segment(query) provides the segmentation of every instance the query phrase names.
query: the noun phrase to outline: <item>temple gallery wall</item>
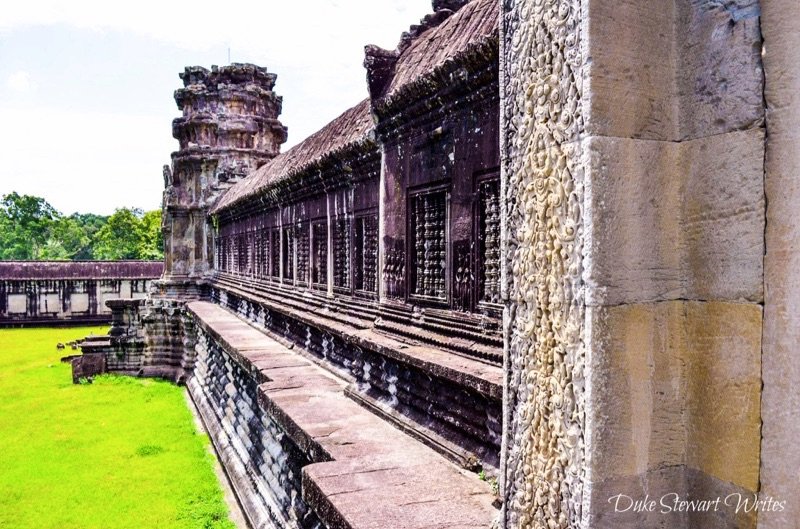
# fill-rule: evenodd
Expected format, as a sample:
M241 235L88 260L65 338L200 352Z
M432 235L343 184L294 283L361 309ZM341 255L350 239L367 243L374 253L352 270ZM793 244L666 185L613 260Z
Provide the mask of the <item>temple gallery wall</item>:
M152 280L159 278L163 271L163 262L123 261L78 261L74 262L18 261L1 261L0 266L0 326L14 325L107 322L111 320L111 309L104 302L113 299L142 299L146 297Z
M396 49L364 48L368 97L287 151L275 74L252 64L185 68L175 98L181 114L172 124L179 147L164 171L165 269L144 300L114 302L111 336L85 343L76 377L107 371L166 377L186 384L252 527L753 528L792 528L800 521L800 413L796 266L800 66L794 56L800 33L800 14L793 0L690 1L532 0L434 0L433 11L401 36Z

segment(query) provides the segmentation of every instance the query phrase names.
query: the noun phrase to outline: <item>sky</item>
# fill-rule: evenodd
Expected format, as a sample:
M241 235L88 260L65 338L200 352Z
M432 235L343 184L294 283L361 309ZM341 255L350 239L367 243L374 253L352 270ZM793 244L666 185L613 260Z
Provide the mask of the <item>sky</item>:
M223 65L229 62L252 62L278 75L275 91L283 97L282 123L290 130L284 149L291 147L367 96L363 55L364 44L375 44L392 50L405 30L432 10L430 0L314 0L208 1L140 0L136 2L39 0L5 3L0 10L0 196L14 191L43 197L64 215L74 212L108 214L120 207L159 208L163 186L162 168L178 145L171 135L171 119L180 116L172 94L182 83L177 74L187 65Z

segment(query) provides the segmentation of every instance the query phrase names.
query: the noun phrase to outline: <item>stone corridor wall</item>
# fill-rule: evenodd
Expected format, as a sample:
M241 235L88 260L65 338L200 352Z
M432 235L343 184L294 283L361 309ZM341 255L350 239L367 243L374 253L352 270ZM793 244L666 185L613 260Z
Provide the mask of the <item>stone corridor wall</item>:
M269 414L264 412L258 401L257 387L262 381L236 355L226 350L202 325L197 325L195 350L196 356L194 373L186 385L213 442L253 528L281 527L289 529L302 528L315 529L322 526L301 498L301 469L310 462Z
M351 383L350 396L414 436L419 436L465 468L482 469L493 475L498 467L502 426L499 387L485 387L480 380L472 380L468 373L455 373L441 369L437 372L423 366L424 362L405 355L389 346L384 347L338 327L331 321L326 325L279 310L267 304L215 285L212 289L212 299L241 318L329 369Z
M145 298L152 282L161 275L163 264L159 262L137 261L1 261L0 266L0 325L10 325L108 322L111 318L111 311L106 302L113 299L141 299Z

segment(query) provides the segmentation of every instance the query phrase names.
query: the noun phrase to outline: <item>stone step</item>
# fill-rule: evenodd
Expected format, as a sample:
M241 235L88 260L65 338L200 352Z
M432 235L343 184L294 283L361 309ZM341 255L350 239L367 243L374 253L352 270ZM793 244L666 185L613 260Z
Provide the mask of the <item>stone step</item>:
M410 306L393 303L378 303L352 298L321 298L315 293L300 290L280 284L228 273L218 273L215 280L216 285L254 294L262 299L297 310L308 312L359 328L375 327L398 336L425 342L440 348L500 365L502 361L502 339L496 324L485 329L485 319L466 313L455 313L434 309L424 309L422 316L415 316Z
M309 311L298 311L281 304L273 304L251 293L229 286L219 293L220 285L212 287L213 298L261 330L352 383L361 403L467 468L472 469L482 466L488 473L496 472L499 462L502 401L502 370L494 365L434 348L417 340L404 342L371 328L357 328ZM254 312L260 315L252 320Z
M441 527L488 527L498 513L493 504L495 497L489 484L480 480L476 474L460 469L435 451L405 434L346 396L347 383L260 332L219 306L208 302L192 302L186 307L195 316L199 329L206 332L248 373L259 382L257 393L258 407L275 422L309 460L302 470L302 498L325 526L332 528L367 529L387 528L402 529ZM249 445L250 440L226 438L214 441L227 445ZM217 416L206 412L204 420L215 421ZM201 413L214 407L203 402ZM246 461L241 461L243 469L250 468ZM217 428L217 432L240 430ZM204 376L199 369L196 376ZM193 382L190 387L201 387ZM243 476L253 478L244 471Z

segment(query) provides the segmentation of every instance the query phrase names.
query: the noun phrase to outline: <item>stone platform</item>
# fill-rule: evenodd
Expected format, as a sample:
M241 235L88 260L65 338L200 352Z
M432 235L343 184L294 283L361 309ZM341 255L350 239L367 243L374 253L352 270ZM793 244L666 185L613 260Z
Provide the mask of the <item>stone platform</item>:
M410 437L347 397L347 382L265 335L223 308L208 302L191 302L186 307L197 325L197 365L188 387L253 526L353 528L451 528L488 527L497 515L491 486L475 474L459 468L437 452Z
M445 455L462 467L474 470L482 468L489 474L496 475L499 465L502 404L502 371L500 367L473 357L459 355L422 340L411 340L374 327L369 319L353 317L353 311L339 309L334 303L324 303L313 295L293 296L290 289L240 281L235 284L229 279L211 283L212 299L285 345L350 383L346 390L348 396Z

